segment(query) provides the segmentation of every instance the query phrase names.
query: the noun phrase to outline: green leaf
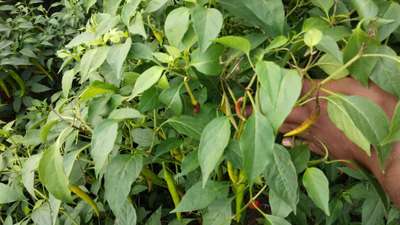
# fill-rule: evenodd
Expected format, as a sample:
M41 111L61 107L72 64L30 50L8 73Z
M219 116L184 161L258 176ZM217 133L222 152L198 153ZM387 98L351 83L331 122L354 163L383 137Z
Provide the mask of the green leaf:
M323 33L319 30L314 28L307 31L304 36L304 40L305 44L309 47L313 47L320 43L321 39L322 41Z
M182 84L171 87L162 91L160 95L159 96L159 100L164 104L165 104L167 109L171 109L174 113L175 115L179 115L182 113L183 105L182 100L180 94L183 83Z
M371 196L365 200L362 206L362 225L371 225L384 224L385 210L385 209L380 199L376 196Z
M245 127L240 139L240 147L243 153L243 168L250 182L253 182L265 169L268 164L270 164L273 157L273 152L275 136L271 125L268 119L260 112L257 109L250 118L246 122Z
M205 8L201 6L197 6L199 7L194 8L191 14L191 18L195 32L196 32L199 43L200 48L202 52L205 52L215 38L217 38L223 24L223 16L217 9L211 8Z
M116 92L116 87L108 83L97 81L95 81L83 91L79 97L81 101L86 101L91 99L99 95L108 94L112 94Z
M146 13L151 13L156 11L163 7L168 1L169 0L151 0L148 4L145 10Z
M227 10L232 15L238 17L242 19L248 23L263 30L268 36L272 37L277 36L283 34L285 23L286 25L285 18L284 6L282 0L245 0L247 1L239 0L220 0L219 2L223 8Z
M109 119L118 120L135 119L142 118L145 116L135 109L131 108L122 108L120 109L116 109L111 112L109 116Z
M389 58L383 57L378 57L373 60L376 60L376 64L371 74L370 79L380 87L386 91L400 98L400 66L399 62ZM398 57L396 52L391 48L387 46L381 46L377 49L376 53L380 54L397 59Z
M122 0L103 0L103 4L104 12L110 14L110 15L114 15L116 14L120 4L121 4Z
M70 90L72 86L72 83L74 78L77 73L78 72L74 69L70 69L72 70L65 71L62 78L62 89L64 97L68 97Z
M329 10L330 10L334 3L334 0L311 0L312 4L322 9L325 13L327 15L329 14Z
M331 79L336 80L341 79L349 75L350 74L348 70L347 69L343 69L340 71L338 71L338 68L341 68L345 65L341 62L335 57L329 54L324 54L319 60L317 64L325 73L331 77Z
M294 70L283 69L276 64L272 62L261 61L256 66L256 71L261 87L259 94L260 101L262 112L268 117L271 122L275 132L277 131L291 111L301 93L302 83L300 75Z
M125 42L124 44L117 44L110 47L107 57L107 63L110 65L113 76L115 76L118 81L118 86L122 78L122 68L126 58L129 52L131 45L132 41L129 37Z
M159 66L153 66L142 73L137 79L135 83L135 85L130 98L133 98L147 90L157 83L164 71L164 68Z
M202 183L204 188L210 175L215 168L218 164L223 154L225 149L229 143L231 131L231 125L228 117L217 117L210 122L203 130L200 140L198 155L200 166L202 173Z
M395 141L399 141L400 139L400 102L398 102L394 111L394 112L390 126L389 133L385 139L384 140L382 144L387 144Z
M278 36L274 38L266 48L265 51L267 53L274 49L279 48L283 46L288 42L288 38L285 36Z
M93 49L88 50L82 57L79 68L80 73L81 77L81 81L79 82L83 83L89 79L91 73L95 72L104 62L106 59L110 48L106 46L102 47L98 47Z
M190 15L190 11L188 8L184 7L180 7L180 8L175 9L169 13L165 21L164 27L165 31L165 34L170 44L180 49L184 48L183 47L182 41L189 27L190 21L189 19Z
M128 197L133 183L138 177L142 169L143 165L143 161L141 156L125 155L118 155L113 158L108 166L107 166L105 174L105 181L104 185L105 189L105 198L109 204L114 213L120 211Z
M215 200L219 198L226 198L228 194L229 185L227 183L221 182L209 181L203 189L201 181L192 186L185 194L182 198L179 204L176 209L175 209L170 213L181 212L189 212L205 208L209 206Z
M145 39L147 39L147 34L144 25L142 14L138 12L134 18L131 22L128 28L129 32L134 35L136 35L134 34L140 35Z
M137 223L137 218L136 211L131 202L127 200L126 199L123 203L123 206L116 212L114 212L116 219L115 225L136 225Z
M317 168L311 167L306 170L303 176L303 184L306 190L309 197L311 198L318 208L322 209L328 217L330 215L329 204L329 182L325 175L322 171Z
M296 169L291 159L289 152L283 147L276 144L272 152L272 161L267 166L264 173L265 175L266 181L269 185L270 189L274 191L280 199L290 206L292 210L296 213L297 205L299 198L298 193L298 189L297 174Z
M96 39L96 35L94 33L90 32L84 32L80 34L75 36L65 47L68 48L73 48L83 44L86 44L90 42L95 40Z
M107 119L109 120L105 120L96 126L93 132L92 142L91 146L91 155L94 160L96 174L99 174L101 170L105 164L109 154L112 150L117 137L118 129L118 122L113 120Z
M161 209L163 208L159 207L150 217L146 222L145 225L161 225L161 215L162 211Z
M272 225L291 225L288 221L283 218L271 215L266 215L266 218L267 224Z
M224 50L223 46L217 45L211 45L204 53L199 49L197 49L192 53L191 58L191 66L195 67L198 71L206 75L210 75L215 76L219 75L222 71L222 66L220 63L219 58L222 54Z
M219 199L215 201L207 208L207 209L205 213L203 214L202 219L203 219L202 224L205 225L229 225L231 224L232 216L231 204L231 200L227 199Z
M359 26L354 31L343 51L343 57L344 63L347 63L359 54L362 49L364 54L375 53L378 43L370 38L367 33L365 33ZM363 84L364 86L368 85L369 78L374 68L377 63L377 58L367 57L369 58L361 58L356 61L349 66L348 69L352 76Z
M205 127L201 124L199 124L199 121L194 117L193 117L186 115L180 115L182 116L169 118L166 122L167 123L171 126L179 133L190 137L196 140L200 140L201 135L203 127Z
M271 209L272 215L277 216L284 218L286 217L293 211L290 205L288 205L285 201L280 198L278 194L276 194L271 188L269 191L269 202Z
M379 40L382 41L389 37L400 25L400 6L399 4L395 2L391 2L389 6L382 16L381 16L383 19L392 20L392 22L381 26L378 28L378 32Z
M134 16L139 5L142 1L143 0L128 0L124 6L123 7L121 13L121 19L126 26L129 26L131 18Z
M329 97L329 101L327 109L329 117L334 124L354 143L367 153L369 155L371 154L370 147L370 143L363 134L360 130L355 124L343 104L340 100L333 97Z
M320 41L316 46L317 49L329 54L335 57L336 60L342 63L343 63L343 55L338 46L335 40L331 37L327 35L323 35L322 39Z
M0 204L5 204L10 203L21 200L24 200L24 197L21 191L17 188L9 186L3 183L0 183Z
M367 21L372 19L377 16L379 9L378 7L373 0L351 0L351 2L353 6L357 11L357 12L361 18L367 20Z
M329 104L332 104L332 102L338 102L337 105L342 105L355 125L369 142L374 145L378 145L383 139L387 135L389 128L389 124L388 119L384 111L378 106L374 103L367 99L359 96L345 96L335 95L335 97L329 97L330 101Z
M35 176L34 171L38 168L41 157L41 154L35 154L37 155L32 155L24 162L21 173L23 185L30 195L36 200L36 196L34 190L34 180Z
M298 145L291 149L289 152L291 156L292 161L295 167L298 174L303 172L307 167L308 162L310 159L310 150L307 145Z
M63 165L63 159L60 153L59 147L57 144L53 144L44 151L41 158L39 163L39 167L38 171L40 180L51 194L58 199L67 202L71 201L71 195L69 189L69 183L68 178L65 173Z
M245 37L233 36L225 36L215 40L216 43L219 43L230 48L236 49L241 51L247 54L249 54L249 53L251 49L251 45L248 39L244 38Z

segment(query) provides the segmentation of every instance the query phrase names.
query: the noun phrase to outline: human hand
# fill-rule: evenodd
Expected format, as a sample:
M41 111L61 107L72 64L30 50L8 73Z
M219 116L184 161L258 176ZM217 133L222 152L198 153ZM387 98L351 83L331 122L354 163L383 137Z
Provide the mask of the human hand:
M326 145L329 151L329 156L335 159L348 160L354 160L367 168L372 172L388 194L393 202L400 208L400 184L397 180L400 175L400 144L396 144L385 166L385 174L381 170L376 152L374 150L370 157L356 145L349 140L331 121L327 112L327 104L325 100L320 100L320 116L310 129L300 135L309 145L310 149L314 152L322 155L325 154L321 144ZM322 86L337 93L360 96L367 98L381 107L391 119L397 100L394 96L389 94L381 89L375 84L371 83L369 87L364 87L357 81L351 78L347 78L336 81L333 81ZM295 108L289 116L281 128L281 132L285 133L299 126L305 120L309 117L315 108L315 100L303 106ZM312 86L311 81L305 81L303 85L303 93L307 92ZM320 94L323 95L322 91Z

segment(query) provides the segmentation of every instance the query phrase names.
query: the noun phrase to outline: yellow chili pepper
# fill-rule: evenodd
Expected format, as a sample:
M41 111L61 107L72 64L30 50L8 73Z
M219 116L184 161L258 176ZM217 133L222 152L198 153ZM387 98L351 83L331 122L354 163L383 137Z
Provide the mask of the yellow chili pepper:
M69 188L71 192L75 193L78 196L90 205L93 209L97 217L99 217L99 210L96 204L82 189L77 186L73 185L72 184Z

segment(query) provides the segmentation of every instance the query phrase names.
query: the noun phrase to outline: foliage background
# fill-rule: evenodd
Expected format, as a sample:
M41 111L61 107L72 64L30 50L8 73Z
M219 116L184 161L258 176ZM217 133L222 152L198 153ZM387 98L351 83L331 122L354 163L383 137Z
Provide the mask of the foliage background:
M299 141L289 149L280 145L282 135L277 131L293 107L315 100L312 96L300 97L303 79L321 79L325 82L350 76L367 85L369 79L396 96L400 95L399 59L396 52L399 40L400 6L396 1L376 0L189 0L181 1L159 0L65 0L43 8L40 1L0 2L0 80L2 128L0 134L0 222L7 225L16 224L52 225L57 224L209 224L217 225L234 224L336 224L391 225L398 224L400 215L368 172L364 170L351 170L337 162L311 154L306 144ZM383 164L394 142L400 138L400 112L390 121L379 107L366 99L330 93L321 100L329 102L328 109L332 122L367 154L375 149Z

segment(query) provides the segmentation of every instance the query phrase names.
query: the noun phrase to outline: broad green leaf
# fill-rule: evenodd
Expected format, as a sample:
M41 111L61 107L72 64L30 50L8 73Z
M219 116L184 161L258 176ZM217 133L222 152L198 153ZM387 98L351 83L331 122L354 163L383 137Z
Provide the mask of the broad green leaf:
M376 196L369 196L364 202L362 206L362 225L371 225L384 224L385 210L385 208L382 203L380 199Z
M180 115L182 116L169 118L166 122L167 123L171 126L179 133L190 137L196 140L200 140L202 130L204 126L203 124L199 124L199 121L194 117L193 117L186 115Z
M260 112L257 109L250 118L246 122L245 127L240 139L240 147L243 153L243 169L247 176L250 182L253 182L265 169L268 164L270 164L273 157L273 152L275 136L271 124L267 118Z
M338 102L342 105L355 125L369 142L374 145L378 145L383 139L387 135L389 128L389 124L388 119L384 111L378 106L371 101L365 98L358 96L342 96L338 95L334 97L330 97L330 105L332 101Z
M24 200L24 197L20 189L10 186L7 185L3 183L0 183L0 204L5 204L10 203L21 200Z
M351 2L353 6L357 11L357 12L361 18L367 20L367 21L372 19L377 16L379 9L378 7L373 0L351 0Z
M346 46L343 51L343 57L344 63L348 62L358 55L363 48L363 54L376 53L377 43L369 37L367 33L366 33L358 26L353 32ZM361 58L354 62L347 68L353 77L359 81L365 86L368 84L369 78L377 62L377 58L367 57L369 58Z
M202 188L202 182L200 181L192 186L185 194L182 198L179 204L176 209L175 209L170 213L181 212L189 212L205 208L209 206L215 200L219 198L226 198L228 194L229 184L222 182L208 181L205 187L206 188Z
M268 225L291 225L288 221L283 218L271 215L266 215L266 221Z
M307 145L298 145L291 149L289 152L291 156L292 161L295 167L298 174L303 172L307 167L308 162L310 159L310 150Z
M367 153L369 155L371 154L370 147L370 143L363 134L360 130L355 124L341 101L333 97L329 97L329 101L327 109L329 117L334 124L354 143Z
M193 27L197 35L199 43L200 48L202 52L205 52L215 38L217 38L223 24L223 16L217 9L211 8L205 8L201 6L197 6L199 7L194 8L191 14L191 20L193 24Z
M116 87L108 83L97 81L95 81L82 92L80 96L79 95L80 100L85 101L89 100L99 95L107 94L111 94L116 92Z
M131 22L128 28L129 32L134 35L136 35L134 34L140 35L145 39L147 39L147 34L144 25L142 13L138 12L134 18Z
M117 155L111 160L110 164L106 167L104 189L105 187L105 198L114 212L120 211L128 197L133 183L138 177L142 169L143 165L142 158L141 156L125 155Z
M153 85L157 83L164 71L164 68L159 66L153 66L142 73L137 79L133 90L131 95L131 99L142 93L153 86Z
M74 37L65 47L68 48L73 48L83 44L91 43L90 42L95 40L96 39L96 35L94 33L90 32L84 32Z
M103 0L103 4L104 12L114 16L116 14L120 4L121 4L122 0Z
M239 0L220 0L219 2L223 8L227 10L232 15L238 17L242 19L248 23L261 29L269 36L274 37L282 34L284 30L285 23L285 17L284 6L282 0L245 0L247 1Z
M145 116L135 109L131 108L122 108L120 109L116 109L111 112L109 116L109 119L118 120L135 119L142 118Z
M82 57L79 68L80 73L81 77L81 81L80 82L81 84L89 79L91 73L95 72L104 62L106 59L109 51L109 47L105 46L103 47L99 47L92 49L88 50Z
M217 39L215 39L215 42L219 43L230 48L236 49L241 51L247 54L249 54L249 53L251 49L251 45L248 39L244 38L245 37L233 36L225 36Z
M322 9L325 13L327 16L329 13L329 11L334 4L334 0L311 0L312 4Z
M52 218L52 212L50 206L51 205L47 202L44 202L43 204L36 208L32 211L31 218L35 225L53 225Z
M96 174L99 174L105 164L109 154L112 150L117 137L118 129L118 122L113 120L108 119L97 125L94 130L93 133L91 148L91 155L94 161Z
M71 89L73 80L78 71L74 70L76 69L70 69L72 70L65 71L62 78L62 89L64 97L66 97L67 98Z
M388 136L384 139L383 144L386 144L391 142L398 141L400 140L400 101L396 106L392 119Z
M272 50L283 46L288 42L288 38L285 36L278 36L274 38L266 48L265 51L266 53L271 51Z
M161 217L162 209L160 206L150 217L146 222L145 225L161 225Z
M386 11L385 11L381 17L384 19L390 20L393 22L380 26L378 29L378 34L380 41L382 41L389 37L400 25L400 6L399 4L395 2L391 2L389 6Z
M272 62L261 61L256 66L256 71L258 79L261 85L261 88L259 92L260 103L262 111L271 122L275 132L277 132L279 128L292 110L293 107L301 93L302 85L301 78L297 72L293 70L288 70L280 67L276 64Z
M231 200L227 199L219 199L215 201L207 208L207 209L205 213L204 213L202 217L203 221L202 225L229 225L231 224L232 216L231 204Z
M114 212L114 213L116 217L115 225L136 225L137 223L137 218L136 211L131 202L127 199L123 202L123 205L118 211Z
M269 202L271 209L272 215L277 216L284 218L286 217L293 211L290 205L288 205L285 201L280 198L278 194L276 194L271 188L269 191Z
M344 64L340 62L337 58L329 54L324 54L319 60L317 64L325 73L331 77L331 79L336 80L341 79L349 75L349 71L347 69L343 69L340 71L339 72L339 68L341 68L345 65Z
M35 175L34 173L37 168L38 168L41 157L41 154L35 154L37 155L32 155L24 162L21 173L22 179L23 184L25 188L32 197L36 199L36 196L34 190L34 181Z
M129 52L131 45L132 41L129 37L125 42L124 44L117 44L110 47L107 57L107 63L110 65L113 76L115 76L118 82L118 86L122 78L122 68L126 58Z
M272 160L267 166L264 173L267 182L271 190L283 201L290 206L292 210L296 213L297 205L299 198L298 193L298 189L297 174L296 169L291 159L289 152L283 147L276 144L272 152Z
M137 9L142 0L128 0L124 6L122 8L121 15L121 19L123 23L127 26L129 26L131 18L135 15Z
M83 3L84 6L87 13L90 9L90 8L96 4L97 0L84 0Z
M164 104L165 104L167 109L171 109L174 113L175 115L179 115L182 113L183 105L180 93L183 83L182 84L176 85L173 87L163 90L159 96L159 100Z
M303 184L306 190L309 197L311 198L318 208L322 209L328 217L330 215L329 202L329 182L325 175L322 171L317 168L311 167L306 170L303 176Z
M304 36L304 40L305 44L309 47L313 47L320 43L321 39L322 41L323 33L319 30L314 28L307 31Z
M212 172L216 167L218 165L219 161L222 156L224 151L228 144L230 139L231 129L231 125L229 119L226 117L217 117L209 123L207 125L203 130L200 140L198 155L200 166L202 173L202 183L204 188L209 177Z
M39 178L42 183L52 195L58 199L67 202L71 201L71 195L69 189L69 183L68 178L65 173L63 165L63 159L60 153L59 145L53 144L44 151L40 160L38 172L39 172Z
M220 63L219 59L225 49L222 46L218 45L212 45L203 53L200 49L196 49L192 54L191 59L191 65L197 69L200 72L206 75L210 75L215 76L219 75L222 71L222 66Z
M316 46L317 49L329 54L335 57L336 60L342 63L343 61L343 55L338 46L335 40L331 37L327 35L323 35L322 39L320 41Z
M190 11L188 8L184 7L180 7L180 8L175 9L169 13L165 21L164 27L165 31L165 34L170 44L180 49L182 49L183 45L182 42L183 38L189 27L190 21L189 19L190 15Z
M398 61L392 60L398 58L397 53L391 48L387 46L382 46L377 49L376 53L384 55L388 57L393 57L393 59L382 57L372 58L377 62L371 74L370 79L380 87L386 91L400 98L400 65Z
M145 10L146 13L151 13L156 11L163 7L168 1L169 0L151 0L148 4Z

